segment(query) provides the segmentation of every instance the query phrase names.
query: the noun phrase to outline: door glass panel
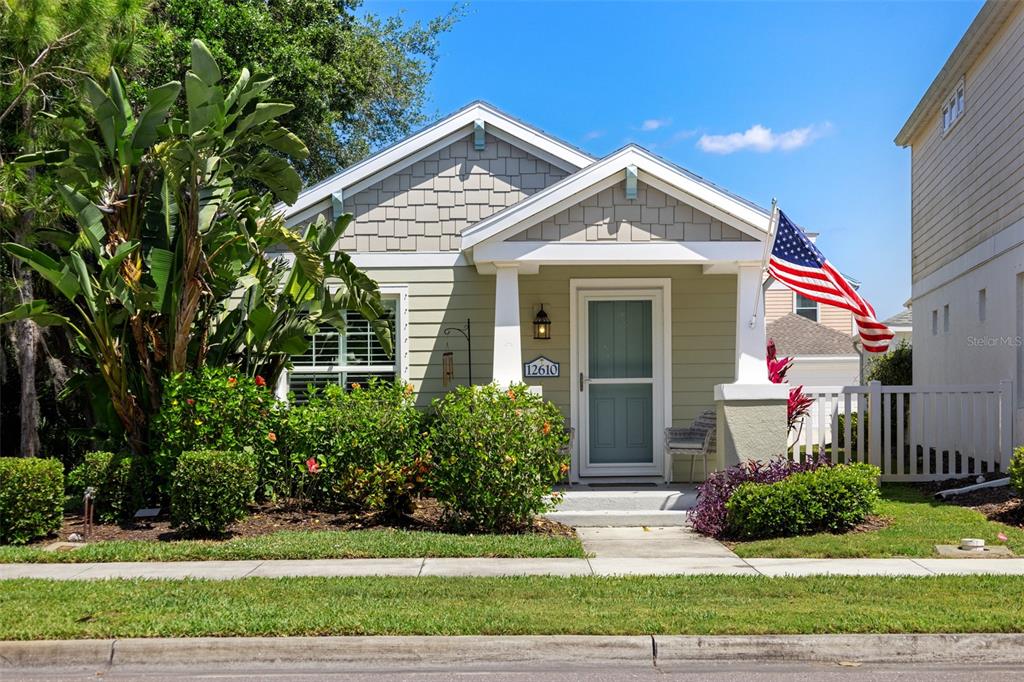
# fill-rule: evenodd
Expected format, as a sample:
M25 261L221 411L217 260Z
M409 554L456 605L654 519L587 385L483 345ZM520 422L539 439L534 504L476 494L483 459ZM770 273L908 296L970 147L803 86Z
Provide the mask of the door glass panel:
M589 447L591 464L649 464L653 463L652 428L653 385L649 383L643 384L591 384L589 391Z
M652 378L652 300L606 300L601 301L589 301L588 308L589 330L589 375L591 379L612 378Z

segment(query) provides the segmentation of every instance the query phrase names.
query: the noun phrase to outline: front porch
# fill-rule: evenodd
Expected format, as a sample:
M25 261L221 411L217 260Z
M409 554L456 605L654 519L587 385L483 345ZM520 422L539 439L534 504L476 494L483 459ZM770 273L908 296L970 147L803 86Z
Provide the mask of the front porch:
M575 434L570 477L576 483L587 480L682 481L682 468L665 453L665 428L687 426L699 413L727 402L717 387L725 385L766 386L765 329L761 266L769 218L768 213L634 147L628 148L477 224L463 233L463 247L482 276L494 276L493 380L501 384L527 382L560 407ZM726 428L709 470L719 469L737 459L735 430ZM550 334L533 334L533 320L542 308L550 319ZM546 369L534 377L523 369L540 358ZM743 400L764 399L779 392L768 391L762 396L747 393Z

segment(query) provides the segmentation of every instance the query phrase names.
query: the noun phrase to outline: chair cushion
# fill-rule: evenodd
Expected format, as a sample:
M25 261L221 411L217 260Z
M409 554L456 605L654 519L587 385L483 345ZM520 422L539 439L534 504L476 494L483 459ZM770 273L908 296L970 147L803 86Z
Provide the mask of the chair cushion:
M702 450L705 440L697 438L692 438L690 439L673 439L668 441L668 447L673 450Z

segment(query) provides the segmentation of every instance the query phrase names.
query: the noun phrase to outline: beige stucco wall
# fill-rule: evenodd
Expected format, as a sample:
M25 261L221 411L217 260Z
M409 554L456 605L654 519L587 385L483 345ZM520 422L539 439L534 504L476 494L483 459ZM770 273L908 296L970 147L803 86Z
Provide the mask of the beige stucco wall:
M931 113L930 124L923 125L912 140L912 277L915 282L965 254L968 250L1024 218L1024 2L1019 7L998 35L965 74L965 108L960 119L944 136L941 129L941 108Z
M511 237L507 241L642 242L663 240L710 241L753 241L754 238L642 182L638 182L637 199L626 199L625 180L581 200L579 204L565 209L550 218Z

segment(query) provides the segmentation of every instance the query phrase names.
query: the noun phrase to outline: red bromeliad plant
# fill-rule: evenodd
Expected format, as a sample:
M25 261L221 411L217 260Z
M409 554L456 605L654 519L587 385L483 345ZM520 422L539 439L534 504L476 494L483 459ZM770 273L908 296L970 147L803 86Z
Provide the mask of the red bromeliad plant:
M808 413L814 400L804 394L801 386L790 388L787 406L787 421L789 430L792 431L798 421ZM793 357L778 358L776 347L773 340L769 339L767 347L767 359L768 373L770 381L777 384L787 383L786 375L793 364Z

